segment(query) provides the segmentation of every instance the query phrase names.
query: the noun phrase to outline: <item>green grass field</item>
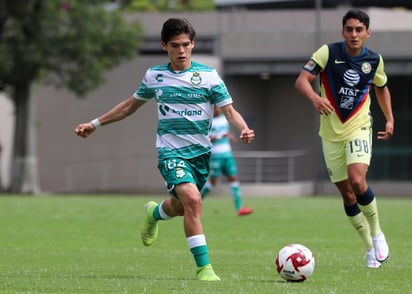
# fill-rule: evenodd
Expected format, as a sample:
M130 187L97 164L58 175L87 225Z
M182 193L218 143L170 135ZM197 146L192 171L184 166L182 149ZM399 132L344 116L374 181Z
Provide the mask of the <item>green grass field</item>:
M203 223L208 243L211 261L222 281L215 283L199 282L195 276L195 265L185 240L182 227L182 217L160 223L158 240L150 247L145 247L141 244L139 233L143 218L143 204L150 199L162 200L158 197L96 196L80 196L48 196L40 197L0 196L0 293L237 293L362 293L412 293L412 262L411 199L378 198L381 223L391 247L391 259L380 269L367 269L365 264L363 243L344 216L340 198L336 196L292 198L245 198L244 202L255 209L254 214L244 217L235 216L230 196L211 196L204 201ZM316 258L315 273L304 283L285 283L276 272L274 259L278 250L288 243L302 243L312 250Z

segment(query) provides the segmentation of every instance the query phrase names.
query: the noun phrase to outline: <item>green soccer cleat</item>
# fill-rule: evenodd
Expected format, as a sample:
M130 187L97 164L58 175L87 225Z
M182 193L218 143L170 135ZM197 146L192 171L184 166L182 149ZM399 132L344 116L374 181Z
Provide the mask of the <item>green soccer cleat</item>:
M221 281L221 279L216 274L213 269L211 264L209 264L207 265L202 267L198 267L196 273L199 280L204 281Z
M156 240L158 232L158 227L157 220L155 220L153 216L153 212L157 205L158 205L155 201L151 201L147 203L146 203L144 207L146 216L145 215L145 220L143 228L141 231L141 237L142 241L145 246L150 246Z

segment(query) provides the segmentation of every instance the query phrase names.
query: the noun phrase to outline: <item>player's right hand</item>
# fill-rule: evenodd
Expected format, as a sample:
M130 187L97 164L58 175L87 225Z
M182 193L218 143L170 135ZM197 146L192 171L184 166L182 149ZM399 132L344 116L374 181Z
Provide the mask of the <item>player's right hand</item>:
M317 97L319 98L312 100L314 108L322 115L329 115L333 113L334 111L334 109L329 100L321 97Z

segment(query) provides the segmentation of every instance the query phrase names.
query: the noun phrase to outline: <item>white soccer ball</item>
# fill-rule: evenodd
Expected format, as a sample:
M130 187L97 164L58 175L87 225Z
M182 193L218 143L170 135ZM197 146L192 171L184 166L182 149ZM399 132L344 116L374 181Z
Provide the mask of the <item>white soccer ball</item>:
M300 244L289 244L281 249L278 253L275 260L277 271L284 280L288 281L301 282L306 280L313 274L315 266L315 259L310 249Z

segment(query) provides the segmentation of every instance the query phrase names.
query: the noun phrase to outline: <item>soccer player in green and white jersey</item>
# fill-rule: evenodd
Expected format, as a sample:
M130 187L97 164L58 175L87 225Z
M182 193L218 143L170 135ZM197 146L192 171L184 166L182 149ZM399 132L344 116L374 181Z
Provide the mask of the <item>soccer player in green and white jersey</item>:
M201 191L202 199L216 186L218 179L222 173L226 176L229 182L231 192L236 212L238 216L242 216L250 214L254 211L247 206L243 206L243 203L240 188L240 184L237 175L237 165L233 155L231 143L235 141L236 139L230 131L230 125L226 118L221 111L219 107L215 106L214 109L214 115L211 128L209 134L209 136L213 144L211 152L210 167L210 173L209 178L205 185Z
M361 10L349 10L342 19L342 36L344 41L324 45L315 52L303 68L295 84L298 91L308 98L321 116L319 133L322 139L323 152L330 178L342 195L345 213L353 226L365 243L367 251L367 266L371 268L377 268L389 258L389 249L385 236L381 230L375 194L366 181L366 176L371 158L372 146L372 120L370 110L370 88L374 87L378 103L386 119L385 130L377 132L377 139L382 140L387 140L393 135L394 121L391 104L391 96L389 91L382 56L363 46L372 33L369 27L369 16ZM320 78L320 95L314 91L311 84L319 74Z
M161 36L161 44L164 51L168 53L169 63L148 69L137 91L129 98L120 103L108 112L89 122L79 124L75 130L77 135L86 138L95 131L97 127L121 120L132 114L150 99L156 99L158 114L158 121L156 145L158 152L158 167L166 183L170 196L159 204L151 201L145 205L145 220L141 235L142 241L145 246L150 246L157 237L159 220L167 220L176 216L183 216L183 223L186 240L197 266L196 274L199 280L206 281L219 281L209 259L208 249L201 221L202 207L202 201L200 190L204 185L208 176L211 144L208 134L213 114L213 105L220 107L230 123L240 131L240 140L244 143L251 143L254 138L254 131L250 129L242 117L234 108L232 99L224 83L214 69L191 61L191 55L195 42L195 32L188 20L177 18L170 18L163 25Z

